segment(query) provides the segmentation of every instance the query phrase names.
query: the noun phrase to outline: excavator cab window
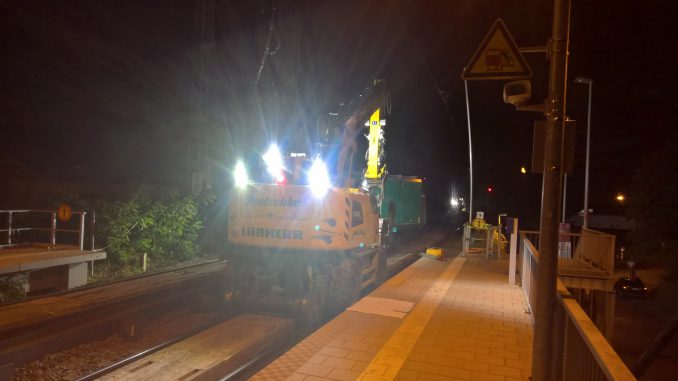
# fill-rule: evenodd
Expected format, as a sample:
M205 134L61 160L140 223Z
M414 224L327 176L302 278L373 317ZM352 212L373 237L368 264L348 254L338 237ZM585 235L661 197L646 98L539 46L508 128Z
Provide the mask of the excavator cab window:
M363 223L364 222L363 213L362 207L360 203L356 201L352 201L352 227L354 227Z
M288 184L305 185L309 185L308 177L308 173L314 161L307 157L284 157L285 170L285 174L288 180Z

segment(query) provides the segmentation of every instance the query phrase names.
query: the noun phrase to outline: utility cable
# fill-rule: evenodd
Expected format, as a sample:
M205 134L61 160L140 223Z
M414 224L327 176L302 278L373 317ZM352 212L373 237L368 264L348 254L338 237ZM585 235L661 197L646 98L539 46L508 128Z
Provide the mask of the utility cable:
M268 56L274 54L279 50L280 46L280 41L276 37L277 44L276 48L272 52L270 48L272 39L273 39L275 30L275 21L277 10L276 4L275 0L272 2L271 15L269 25L268 34L266 42L260 64L255 81L255 85L258 85L259 80L262 72L265 66L266 62Z

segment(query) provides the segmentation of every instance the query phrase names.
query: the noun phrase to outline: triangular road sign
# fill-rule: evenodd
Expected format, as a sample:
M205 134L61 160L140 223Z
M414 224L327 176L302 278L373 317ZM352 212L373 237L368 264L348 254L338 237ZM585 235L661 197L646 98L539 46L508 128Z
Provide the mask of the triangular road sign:
M501 19L497 19L477 50L469 63L462 73L462 79L467 80L503 80L531 78L532 71L523 57L504 23Z

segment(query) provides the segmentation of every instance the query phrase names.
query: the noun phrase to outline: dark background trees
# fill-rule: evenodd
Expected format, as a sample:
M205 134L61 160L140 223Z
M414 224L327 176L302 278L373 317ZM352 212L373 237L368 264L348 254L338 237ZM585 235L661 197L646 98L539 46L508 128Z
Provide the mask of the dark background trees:
M666 265L675 273L678 267L678 145L674 142L668 142L664 148L642 161L634 176L627 211L627 216L635 220L635 230L629 233L631 242L630 253L633 259L656 262Z

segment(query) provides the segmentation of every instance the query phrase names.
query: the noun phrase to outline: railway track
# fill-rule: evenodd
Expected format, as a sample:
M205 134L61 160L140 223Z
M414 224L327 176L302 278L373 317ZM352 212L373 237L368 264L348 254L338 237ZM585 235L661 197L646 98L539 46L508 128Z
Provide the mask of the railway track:
M186 380L244 379L333 317L328 315L323 321L314 322L314 326L301 326L294 318L249 313L233 317L224 312L212 315L209 322L176 337L172 337L137 350L123 359L109 359L106 366L78 380L104 379L117 380L164 379L169 377ZM58 316L26 322L17 329L11 329L11 324L0 317L0 367L20 366L50 353L117 334L132 340L144 334L144 324L149 324L151 317L161 315L180 306L187 308L200 308L201 300L218 305L214 298L220 298L224 295L209 295L211 290L220 290L219 282L223 281L226 264L217 262L185 269L174 269L159 275L167 278L182 272L185 278L171 282L170 286L157 286L153 289L124 297L112 298L105 303L97 303L79 311L64 312ZM393 256L390 277L414 261L424 245L418 239L403 246L402 252ZM82 291L87 293L101 294L106 292L95 287ZM115 283L133 289L133 281ZM429 243L442 239L445 234L438 234L438 239L426 238ZM3 376L12 372L0 370L0 380L4 380ZM65 298L72 293L67 293L50 298ZM193 357L187 362L186 353L192 353ZM153 277L143 277L147 283ZM43 299L35 299L32 304Z
M295 322L289 318L256 314L242 314L228 320L199 329L186 335L172 339L150 348L141 351L78 379L78 381L98 380L148 380L152 379L201 380L213 380L236 379L253 366L275 354L295 340Z
M12 369L41 358L46 354L56 352L82 344L103 339L116 333L133 341L143 333L146 323L156 317L180 307L197 309L220 296L218 292L227 264L223 261L194 265L141 278L44 297L0 307L0 379L12 373Z

